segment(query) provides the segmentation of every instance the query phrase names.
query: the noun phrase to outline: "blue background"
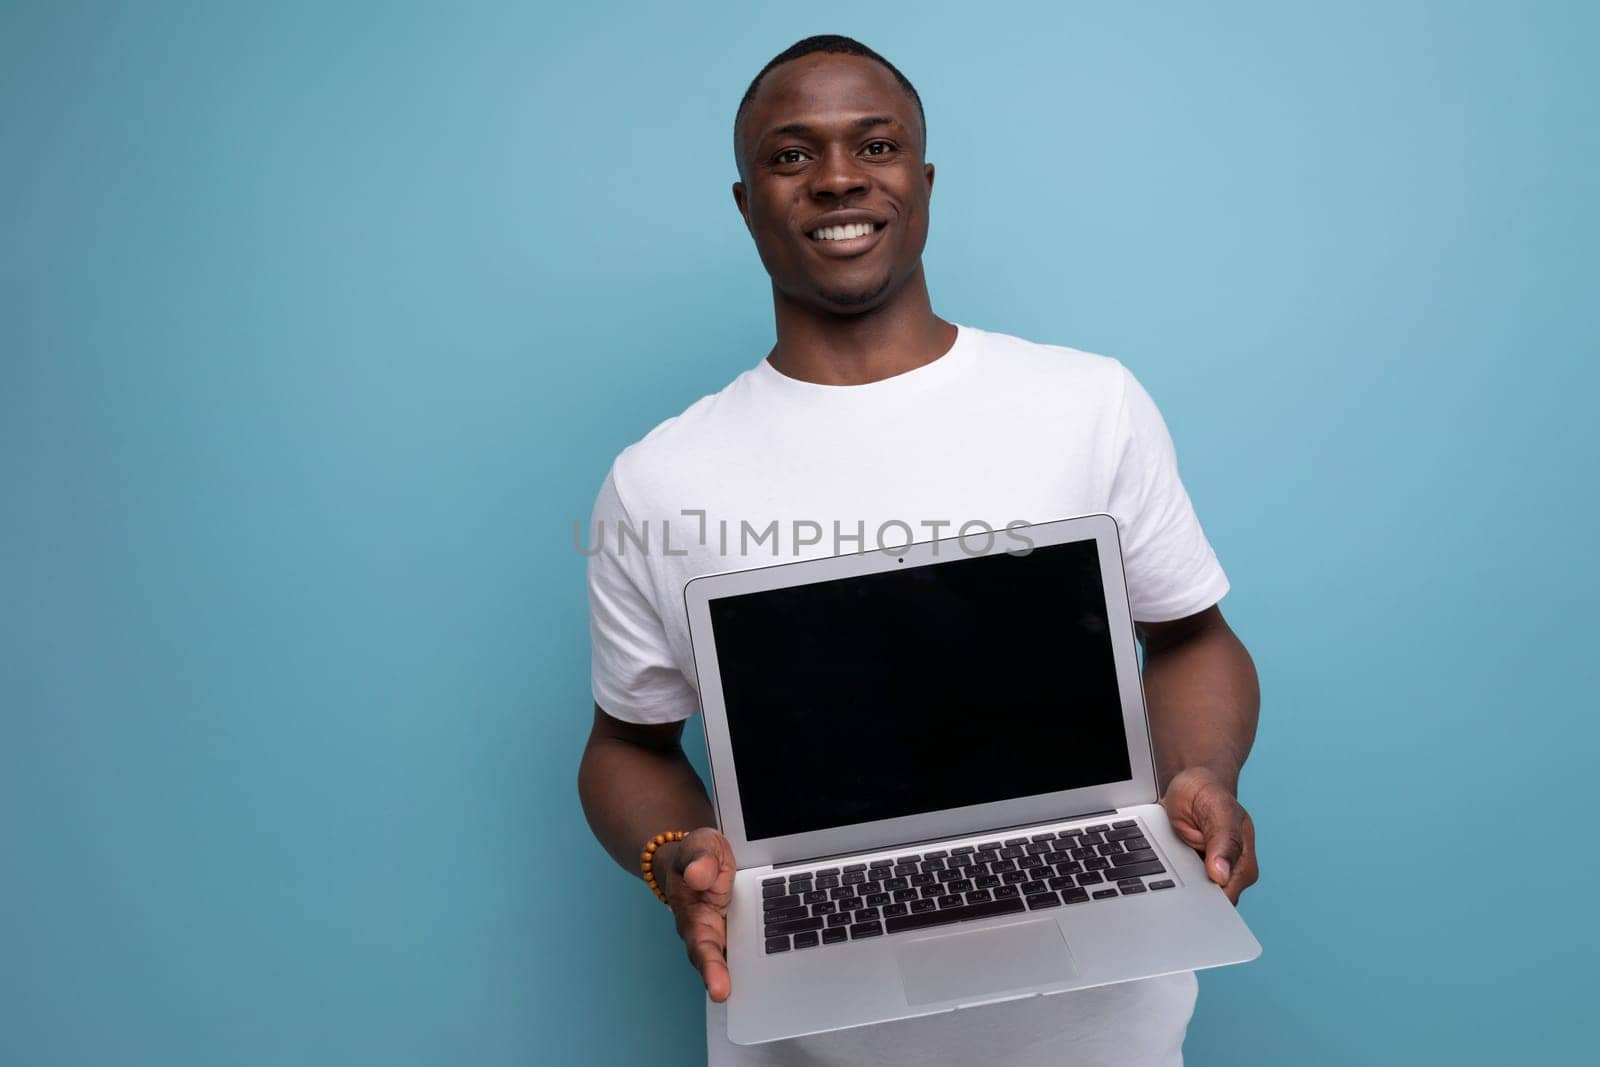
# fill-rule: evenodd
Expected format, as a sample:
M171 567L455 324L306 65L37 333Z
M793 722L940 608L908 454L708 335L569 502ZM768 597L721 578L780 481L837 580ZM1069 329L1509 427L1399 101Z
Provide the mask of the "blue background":
M0 11L0 710L0 1063L22 1065L694 1063L701 1057L700 995L660 907L604 857L582 820L573 779L590 716L583 569L572 535L616 451L760 358L772 338L767 282L731 203L730 114L747 81L770 55L809 32L851 32L889 54L923 91L939 173L927 265L936 307L955 321L1117 355L1139 374L1169 417L1193 497L1235 586L1224 607L1260 663L1266 706L1243 794L1258 820L1264 876L1242 907L1267 950L1258 963L1206 974L1187 1053L1194 1064L1503 1063L1584 1049L1597 938L1587 895L1595 725L1596 167L1600 160L1595 7L1580 3L901 4L789 14L745 5L7 4Z

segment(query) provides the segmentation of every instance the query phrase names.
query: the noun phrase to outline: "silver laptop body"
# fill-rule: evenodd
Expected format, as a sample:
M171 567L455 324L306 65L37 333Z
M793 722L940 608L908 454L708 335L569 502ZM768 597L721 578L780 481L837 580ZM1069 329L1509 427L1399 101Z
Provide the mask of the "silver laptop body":
M1180 843L1161 808L1115 519L1094 515L998 531L992 538L955 538L699 577L684 587L719 822L739 865L729 914L729 1038L752 1044L1251 960L1261 948L1193 850Z

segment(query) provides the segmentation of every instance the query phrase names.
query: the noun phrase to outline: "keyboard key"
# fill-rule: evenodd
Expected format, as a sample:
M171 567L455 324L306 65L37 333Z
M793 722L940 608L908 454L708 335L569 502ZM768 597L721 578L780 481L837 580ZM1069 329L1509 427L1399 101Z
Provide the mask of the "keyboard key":
M812 905L811 910L811 914L816 915L825 916L837 913L837 903L830 901L824 902Z
M1052 851L1042 855L1042 858L1047 865L1055 866L1064 862L1073 862L1067 852L1063 851Z
M940 909L943 910L960 907L964 902L963 897L959 895L949 894L937 898L937 902Z
M764 930L764 936L770 938L806 931L821 930L824 925L824 919L819 916L778 923L766 923Z
M919 855L909 855L896 858L895 865L913 865L919 863L922 857Z
M831 914L826 917L826 924L827 928L840 928L849 926L853 920L851 913L842 913Z
M815 874L819 877L837 876L841 873L841 869L837 867L831 867L818 870Z
M842 868L843 872L847 874L857 872L864 872L867 868L866 863L856 863L847 865Z
M816 881L816 888L825 890L835 888L840 886L840 877L836 875L824 875L818 877Z
M988 889L976 889L965 894L965 899L968 904L984 902L992 900L992 895Z
M892 899L889 893L882 892L869 894L863 898L866 906L871 907L878 907L890 903Z
M1097 854L1092 847L1075 847L1070 849L1068 854L1073 860L1084 861L1095 857Z
M1004 845L1008 847L1021 846L1026 845L1030 840L1026 837L1016 837L1004 840Z
M856 924L869 922L877 920L880 916L877 907L865 907L856 910L853 915Z
M829 895L831 899L837 901L856 896L855 887L845 886L833 888L829 890Z
M998 851L998 857L1002 859L1016 859L1020 857L1024 854L1022 848L1017 846L1007 846Z
M1124 840L1142 835L1134 823L1120 824L1105 834L1106 840Z
M828 928L822 932L822 944L834 944L846 941L848 938L848 932L846 928L842 927Z
M1103 875L1097 871L1086 871L1076 875L1077 884L1081 886L1100 883L1104 881Z
M926 862L936 860L941 860L947 857L949 853L943 850L936 851L925 853L922 858L922 862Z
M1110 828L1108 824L1097 824L1086 827L1088 833L1103 833L1109 830Z
M1043 867L1043 861L1038 855L1027 855L1018 859L1016 862L1019 869L1033 869Z
M853 911L862 906L860 898L853 896L839 898L836 903L840 911Z
M1009 859L1002 860L998 859L988 864L989 871L997 874L1017 869L1017 864L1015 860Z
M1118 885L1123 895L1133 895L1143 893L1147 891L1145 886L1139 882Z
M925 873L920 873L909 876L908 881L910 886L915 887L920 887L932 884L936 881L935 877L931 874Z
M1030 856L1043 856L1055 850L1056 846L1054 842L1037 842L1031 843L1024 847L1024 852Z
M965 893L975 888L970 880L963 878L947 883L946 888L947 892L952 894Z
M1127 852L1112 858L1112 863L1119 867L1156 859L1154 851L1146 849Z
M949 856L970 855L975 852L975 846L961 846L949 850ZM925 860L930 860L938 858L943 858L937 853L929 853L924 856Z
M907 877L895 877L884 880L884 891L891 892L905 889L909 884Z
M1027 896L1026 901L1028 908L1032 910L1060 906L1061 901L1057 895L1051 891Z
M1070 888L1075 884L1074 879L1070 876L1058 876L1048 879L1046 885L1053 890L1058 890Z
M1161 862L1152 860L1147 862L1118 867L1112 872L1118 878L1132 877L1136 876L1141 877L1163 873L1165 870Z
M1057 874L1066 875L1076 874L1083 870L1082 865L1077 861L1067 859L1055 865L1054 868Z
M1029 839L1034 843L1038 843L1047 842L1055 840L1056 836L1055 832L1047 832L1034 835Z
M1024 897L1045 892L1048 888L1043 882L1037 881L1031 881L1019 885L1019 891Z
M761 884L765 887L784 884L785 880L784 876L778 876L770 877L763 880Z
M1130 852L1134 851L1150 849L1150 844L1146 838L1142 836L1129 838L1121 842L1126 850Z
M1016 870L1006 872L1000 876L1003 883L1009 885L1013 885L1032 880L1032 876L1028 871Z
M942 858L924 860L919 866L919 869L924 872L936 872L945 868L948 863ZM951 865L958 865L959 857L951 857Z
M771 954L790 950L790 942L787 936L768 938L765 942L765 950L767 954Z
M849 927L852 940L856 940L883 935L884 931L881 922L873 921L856 924ZM896 922L909 921L912 917L908 916L892 920Z
M792 895L787 893L786 888L781 885L764 886L762 890L763 899L767 902L779 899L789 899ZM764 906L786 906L781 904L777 905L764 904Z
M1013 899L1020 899L1020 895L1015 885L1004 885L995 888L992 892L996 900Z
M936 901L932 899L924 898L910 902L909 909L912 914L918 914L936 910L937 906Z
M963 877L960 869L947 869L936 874L936 880L941 883L948 883L959 880Z
M820 936L818 932L813 932L796 933L793 938L793 948L800 949L818 946L820 940Z
M871 879L855 886L858 895L863 896L876 893L883 891L883 886L880 880Z
M1003 846L998 840L977 845L978 851L994 851L999 849Z
M809 913L807 907L802 904L794 907L764 911L763 922L767 923L782 922L794 919L806 917Z
M899 903L917 899L920 895L919 891L914 888L905 888L895 890L893 894L893 901Z
M963 877L970 879L989 873L988 866L989 865L974 863L960 867Z
M883 917L886 918L908 914L908 905L905 903L894 903L883 907L882 912Z
M1111 825L1113 829L1121 829L1138 826L1135 820L1125 820L1123 821L1113 822Z
M1066 904L1070 904L1086 902L1090 899L1087 891L1080 888L1070 888L1062 891L1061 896Z
M1082 860L1083 865L1086 870L1105 870L1111 866L1111 861L1103 857L1092 857Z
M828 900L828 895L826 891L822 890L812 890L802 894L802 902L809 905L814 905Z
M1000 859L998 850L992 849L982 850L974 854L973 861L980 863L992 863Z
M981 889L989 889L1001 884L1002 880L1000 876L986 874L978 876L973 879L975 887Z
M808 873L791 875L788 882L790 892L802 892L812 888L812 875Z
M1081 847L1089 847L1103 843L1105 839L1099 834L1088 833L1081 835L1078 839L1078 845Z
M918 872L919 868L918 864L914 863L899 863L890 869L891 876L900 877L906 876Z
M863 883L867 880L866 872L860 870L846 871L842 877L842 881L844 885L855 885Z
M869 869L878 869L892 867L895 861L891 859L879 859L870 862L868 865Z
M1104 899L1119 896L1118 891L1114 888L1095 891L1092 895L1095 900Z
M1149 883L1150 890L1159 890L1173 888L1176 884L1171 880L1162 880Z
M1024 911L1025 907L1021 899L999 900L888 919L885 924L890 932L920 929L932 926L973 920Z

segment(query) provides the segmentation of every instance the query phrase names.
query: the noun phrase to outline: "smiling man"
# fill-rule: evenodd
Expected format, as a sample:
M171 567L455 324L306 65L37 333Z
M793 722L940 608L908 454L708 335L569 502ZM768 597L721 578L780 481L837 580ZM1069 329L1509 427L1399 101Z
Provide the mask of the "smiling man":
M767 356L719 392L663 423L617 457L595 501L589 565L594 721L579 773L580 796L597 838L625 869L638 875L644 846L669 830L689 833L656 849L650 868L709 996L706 1039L712 1064L1177 1064L1196 999L1196 977L1188 973L746 1048L728 1043L722 1006L740 977L725 966L726 915L736 863L701 782L679 746L684 723L699 707L682 590L697 575L803 557L879 547L886 529L940 538L974 522L991 527L1105 511L1120 523L1131 609L1145 647L1144 680L1164 805L1179 835L1205 856L1207 872L1234 902L1257 877L1253 825L1236 798L1239 773L1254 738L1259 701L1254 665L1216 606L1228 586L1178 476L1174 450L1159 412L1135 379L1115 360L953 324L933 313L922 265L935 168L925 161L926 121L916 89L886 59L852 39L830 36L804 39L772 60L753 81L735 116L736 204L772 283L777 339Z

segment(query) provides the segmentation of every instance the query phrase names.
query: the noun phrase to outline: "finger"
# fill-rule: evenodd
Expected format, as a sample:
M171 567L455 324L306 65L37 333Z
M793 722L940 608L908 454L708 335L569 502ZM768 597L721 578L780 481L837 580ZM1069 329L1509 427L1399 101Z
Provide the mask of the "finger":
M1197 806L1197 821L1204 834L1207 876L1220 886L1227 886L1244 851L1244 811L1236 802L1220 790L1209 790Z
M725 949L725 925L720 915L709 909L696 909L698 915L684 935L689 959L701 973L708 995L715 1001L724 1001L731 991L731 977L726 964Z
M1243 891L1259 880L1259 863L1255 847L1255 837L1253 824L1247 814L1244 821L1245 847L1229 881L1224 887L1225 893L1236 905Z

